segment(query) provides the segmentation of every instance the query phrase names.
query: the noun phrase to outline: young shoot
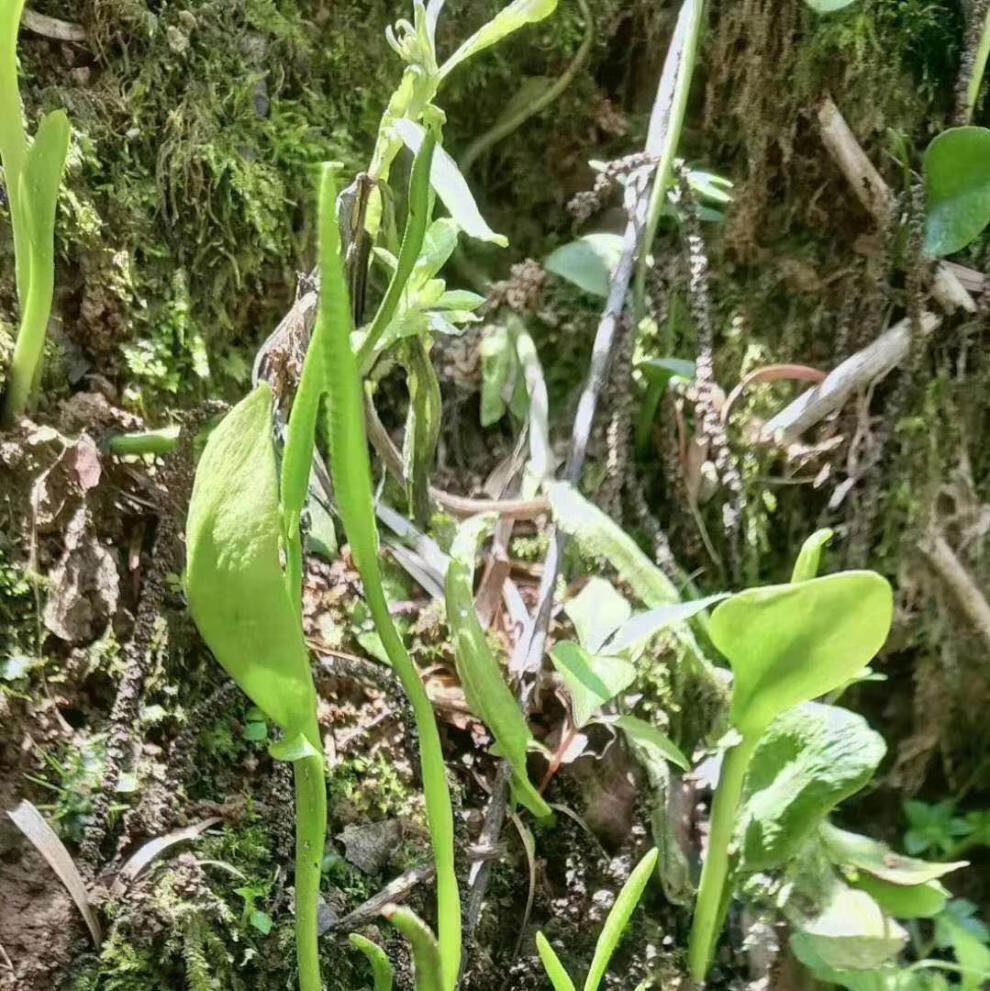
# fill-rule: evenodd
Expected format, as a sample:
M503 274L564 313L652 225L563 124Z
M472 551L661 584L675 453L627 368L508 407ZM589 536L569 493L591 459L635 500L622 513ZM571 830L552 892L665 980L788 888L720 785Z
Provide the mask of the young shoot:
M70 127L67 115L60 109L43 116L33 140L29 143L24 124L17 75L17 35L25 0L8 0L0 11L0 154L12 223L20 320L0 422L8 426L25 411L39 377L47 325L51 312L54 289L54 228L58 193L70 139Z

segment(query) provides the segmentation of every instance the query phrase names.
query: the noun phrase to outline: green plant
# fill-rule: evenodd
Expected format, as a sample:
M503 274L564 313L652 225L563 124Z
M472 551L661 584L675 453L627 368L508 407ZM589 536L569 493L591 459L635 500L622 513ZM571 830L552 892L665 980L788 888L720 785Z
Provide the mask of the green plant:
M595 951L583 987L583 991L598 991L613 956L651 877L655 872L659 855L658 850L654 848L647 853L636 866L623 886L604 924L597 941ZM575 991L575 985L553 948L542 932L538 932L536 938L537 950L555 991Z
M888 582L873 572L849 572L777 586L747 590L723 602L712 615L709 632L715 646L727 657L733 669L734 679L729 715L734 737L723 757L722 769L713 805L708 852L704 863L689 944L689 964L693 978L703 980L729 903L732 862L731 845L748 772L761 743L776 720L802 704L837 689L859 674L885 641L892 617L892 596Z
M924 155L924 175L926 202L925 250L929 256L939 257L959 251L978 237L990 221L990 129L966 126L946 130L933 139Z
M282 572L279 547L291 545L294 537L285 530L285 520L296 518L298 486L283 484L281 493L271 426L274 400L269 385L263 384L241 401L211 434L198 465L186 527L187 556L186 591L192 616L215 656L256 705L282 730L283 739L270 748L273 758L293 761L296 790L296 919L299 978L301 991L317 991L321 988L317 942L317 901L327 816L322 741L316 717L316 699L291 571Z
M24 0L8 0L0 14L0 151L13 230L17 292L20 310L20 323L8 378L2 418L8 425L24 411L37 381L54 291L54 226L59 187L70 140L70 125L64 110L53 111L43 117L30 145L25 130L17 77L17 38Z
M930 854L949 861L976 846L990 845L990 812L983 810L969 812L962 816L956 814L955 802L948 800L930 804L917 800L911 800L904 803L904 811L909 825L904 835L904 848L911 854Z

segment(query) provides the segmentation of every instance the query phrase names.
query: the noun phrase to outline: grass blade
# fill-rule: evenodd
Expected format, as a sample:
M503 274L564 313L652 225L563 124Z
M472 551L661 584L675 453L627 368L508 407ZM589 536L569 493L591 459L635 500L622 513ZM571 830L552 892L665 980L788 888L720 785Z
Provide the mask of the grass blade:
M541 961L555 991L575 991L575 986L556 953L541 931L536 933L536 944Z

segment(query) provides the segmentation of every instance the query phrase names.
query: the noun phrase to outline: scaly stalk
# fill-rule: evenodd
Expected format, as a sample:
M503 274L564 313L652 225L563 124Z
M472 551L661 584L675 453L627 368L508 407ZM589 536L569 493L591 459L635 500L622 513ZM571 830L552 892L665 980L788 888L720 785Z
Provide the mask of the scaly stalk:
M742 741L725 754L711 814L708 850L704 862L689 943L688 956L691 978L697 982L703 981L708 969L718 934L724 921L728 900L726 889L730 865L729 849L747 770L758 740L757 735Z
M973 62L970 75L966 89L964 104L960 111L960 123L966 125L970 124L978 99L987 61L990 56L990 3L983 3L983 24L979 38L979 42L973 57ZM974 7L974 13L979 12L979 7Z
M673 167L682 131L688 97L698 50L705 8L704 0L684 0L678 24L678 29L683 25L684 32L680 59L673 68L676 75L667 127L655 175L635 276L633 300L634 308L634 320L637 325L645 314L645 290L648 257L655 238L663 206L671 181ZM675 30L673 44L677 42L679 31Z
M321 865L327 827L327 802L321 737L315 719L305 735L318 752L294 761L294 773L296 812L295 890L296 941L300 991L322 991L319 964L318 939L318 900L321 875Z
M334 167L324 166L321 182L319 229L320 298L318 314L312 345L321 357L328 400L331 465L336 502L355 564L362 577L367 603L388 657L412 704L420 742L426 810L436 866L438 935L443 967L445 991L453 991L459 974L461 954L461 912L454 865L454 834L452 809L438 727L423 683L393 623L381 580L378 535L375 519L371 470L364 418L361 374L351 343L351 311L333 206L335 195Z

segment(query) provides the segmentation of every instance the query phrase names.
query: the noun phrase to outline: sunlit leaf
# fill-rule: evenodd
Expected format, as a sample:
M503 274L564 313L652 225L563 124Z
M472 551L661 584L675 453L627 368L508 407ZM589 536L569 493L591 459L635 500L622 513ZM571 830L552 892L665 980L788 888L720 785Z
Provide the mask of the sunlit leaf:
M726 598L728 593L721 593L696 600L659 606L634 616L624 623L603 648L605 652L613 654L634 647L658 632L675 624L684 622L716 603Z
M315 697L305 642L280 566L281 520L275 455L272 437L272 391L263 383L233 408L210 436L197 468L186 528L187 558L186 591L194 621L213 653L250 699L290 736L300 731L313 716Z
M536 935L536 944L539 956L549 979L555 991L575 991L575 986L556 953L542 932L538 931Z
M715 646L727 657L735 673L730 717L744 737L758 736L781 712L837 688L859 673L882 647L891 625L893 602L889 583L875 572L851 571L793 584L749 589L721 603L712 615L709 632Z
M818 13L829 13L840 10L852 4L856 0L805 0L809 7Z
M513 0L494 17L471 36L444 62L439 71L441 80L459 64L488 47L495 44L511 33L524 26L544 19L556 10L557 0Z
M940 257L959 251L978 237L990 221L990 129L968 126L949 129L938 135L929 145L924 158L924 176L926 205L925 250L929 256Z
M611 276L622 252L622 236L606 233L587 234L556 249L544 261L545 269L570 282L586 292L603 298L607 296Z
M595 713L616 696L630 686L635 679L636 673L635 666L624 658L591 654L578 644L571 641L562 641L555 645L551 655L553 664L564 680L572 700L575 725L580 728L587 724Z
M878 878L870 874L863 873L856 877L848 879L852 885L868 893L887 915L900 919L929 918L936 916L943 910L949 895L948 891L939 881L929 881L922 884L906 886L892 883Z
M433 155L430 176L431 184L458 227L470 236L505 247L509 241L504 235L496 234L483 219L468 185L451 156L438 144ZM395 129L407 147L417 153L423 141L425 130L418 124L406 118L396 122Z
M596 944L595 952L584 985L584 991L597 991L601 983L612 957L657 865L658 851L654 848L649 851L636 866L623 886L604 924Z
M877 903L866 892L851 888L835 879L830 886L820 911L807 918L791 911L790 920L794 931L791 936L791 945L800 961L810 958L838 971L875 969L897 956L906 942L907 934L895 921L884 914Z
M593 653L598 652L608 638L612 634L629 619L632 610L627 600L607 580L593 575L578 593L564 604L564 610L574 626L579 641L586 650Z
M827 527L817 531L804 541L792 571L791 582L810 580L818 576L822 551L835 532Z
M749 768L737 829L743 870L766 870L790 861L836 805L863 787L870 779L886 750L883 739L857 714L835 706L805 703L778 716L760 740Z
M915 885L938 879L969 864L965 861L947 862L930 862L898 854L882 842L841 829L829 823L825 823L820 831L825 851L834 863L859 869L891 883L903 885Z
M647 751L650 756L656 755L685 771L690 768L690 761L668 736L651 724L634 716L622 715L612 723L620 729L636 749Z
M480 408L480 420L484 428L498 421L507 411L514 389L519 370L519 364L512 336L505 326L497 324L486 328L480 347L482 363L482 382Z

